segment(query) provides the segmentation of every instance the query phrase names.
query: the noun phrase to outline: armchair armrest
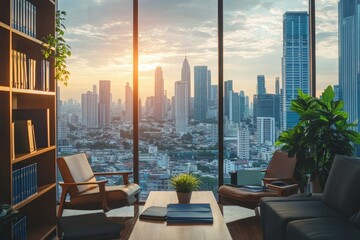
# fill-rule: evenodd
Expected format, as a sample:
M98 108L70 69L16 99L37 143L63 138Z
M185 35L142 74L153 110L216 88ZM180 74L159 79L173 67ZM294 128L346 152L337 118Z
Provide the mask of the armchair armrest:
M298 189L298 184L292 184L288 185L280 186L269 184L267 184L267 187L271 190L277 192L279 196L287 196L292 195L297 193Z
M293 183L294 181L294 179L290 178L283 178L269 177L265 177L262 179L265 184L271 184L271 182L276 181L282 181L288 183Z
M59 182L59 184L62 188L62 191L59 204L58 213L58 217L61 217L63 212L63 208L65 203L66 196L70 188L75 186L82 185L86 185L95 184L99 186L99 189L101 197L103 209L106 212L110 210L107 203L105 188L105 184L109 181L107 180L100 180L102 181L87 182L69 183Z
M127 172L98 172L93 174L96 176L105 176L118 175L122 175L124 182L125 185L129 184L128 176L131 174L133 174L133 172L129 172L131 171Z

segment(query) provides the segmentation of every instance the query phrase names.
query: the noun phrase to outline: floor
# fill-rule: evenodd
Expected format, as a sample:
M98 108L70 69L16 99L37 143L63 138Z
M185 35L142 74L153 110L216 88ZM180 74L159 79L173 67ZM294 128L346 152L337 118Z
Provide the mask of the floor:
M259 221L259 217L255 215L255 211L244 208L237 206L230 206L226 205L228 206L223 206L223 210L224 218L233 239L242 240L262 240L262 233ZM134 224L133 220L134 212L141 212L144 206L140 206L122 207L124 208L115 209L108 212L107 215L111 220L122 223L125 227L121 234L121 239L125 239L129 238ZM63 216L74 215L82 214L97 211L86 211L68 210L64 210Z

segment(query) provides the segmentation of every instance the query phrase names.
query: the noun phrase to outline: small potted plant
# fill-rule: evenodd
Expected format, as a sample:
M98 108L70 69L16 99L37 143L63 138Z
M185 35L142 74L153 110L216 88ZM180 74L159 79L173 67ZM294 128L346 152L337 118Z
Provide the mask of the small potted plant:
M192 174L181 174L176 176L172 177L170 183L177 193L177 195L179 203L189 203L191 198L192 191L197 190L199 189L200 185L200 181L197 177Z

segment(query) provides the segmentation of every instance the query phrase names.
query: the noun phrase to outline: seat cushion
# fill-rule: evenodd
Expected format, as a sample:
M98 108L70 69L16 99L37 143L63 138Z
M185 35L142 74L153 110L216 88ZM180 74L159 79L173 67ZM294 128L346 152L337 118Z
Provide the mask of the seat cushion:
M301 219L305 219L319 217L336 217L340 215L321 201L317 200L313 201L290 201L286 202L280 201L267 202L260 210L261 217L263 218L262 223L264 224L263 229L264 235L264 239L274 239L281 240L285 239L286 235L286 230L287 224L291 221Z
M277 192L271 191L254 192L243 190L241 188L223 185L219 188L218 193L221 195L241 201L246 202L259 202L262 197L266 197L277 196Z
M138 184L132 183L127 185L107 186L105 188L107 200L109 202L123 201L124 200L140 191L140 187ZM99 189L100 188L96 187L71 198L71 204L73 205L82 204L80 205L86 204L97 203L101 202L101 198Z
M120 234L124 227L123 225L112 221L107 219L106 215L103 213L95 213L93 214L78 215L74 216L62 217L59 220L59 229L62 234L62 239L67 240L77 239L78 240L85 239L83 240L96 239L120 239Z
M335 240L342 239L351 240L360 239L360 229L351 224L345 219L341 217L329 217L325 218L317 218L301 220L297 220L289 222L286 233L286 240L303 240L307 239L316 240Z
M360 181L360 158L354 157L343 156L337 155L334 159L330 173L324 190L323 197L323 201L347 218L351 217L359 210L360 196L360 188L358 185Z

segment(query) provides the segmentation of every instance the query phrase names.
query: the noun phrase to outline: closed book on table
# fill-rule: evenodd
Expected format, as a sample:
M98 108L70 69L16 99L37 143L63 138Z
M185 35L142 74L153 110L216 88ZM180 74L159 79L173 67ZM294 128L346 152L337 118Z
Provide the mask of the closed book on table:
M153 206L151 206L147 208L140 214L139 218L142 220L152 220L165 221L167 212L167 207Z
M167 218L166 218L168 223L186 223L190 224L207 223L213 223L213 218L211 209L210 204L206 203L201 203L197 204L168 204L167 211Z

